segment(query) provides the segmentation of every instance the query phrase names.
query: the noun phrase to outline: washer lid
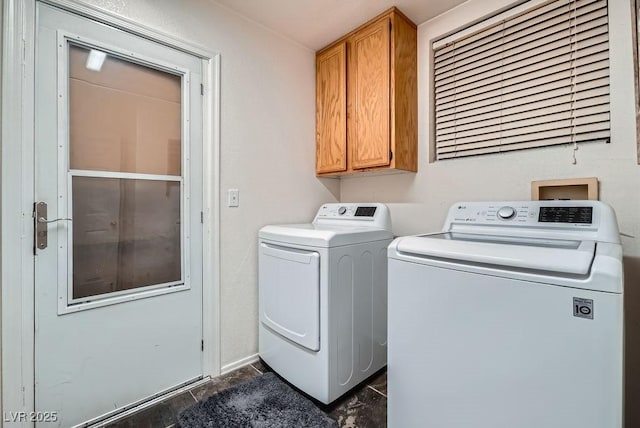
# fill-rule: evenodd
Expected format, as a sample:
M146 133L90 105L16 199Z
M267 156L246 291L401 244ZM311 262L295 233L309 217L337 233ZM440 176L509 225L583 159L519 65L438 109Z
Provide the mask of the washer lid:
M576 275L588 275L594 258L596 245L594 241L561 240L473 234L465 233L446 232L433 234L400 238L396 241L397 256L390 253L390 257L399 258L404 254L432 257L464 262L477 263L513 269L524 269Z
M292 225L271 225L263 227L259 232L259 238L280 242L286 244L293 244L317 247L331 247L349 245L380 240L391 239L393 236L391 232L387 230L368 227L354 227L356 226L342 227L338 225L290 224Z

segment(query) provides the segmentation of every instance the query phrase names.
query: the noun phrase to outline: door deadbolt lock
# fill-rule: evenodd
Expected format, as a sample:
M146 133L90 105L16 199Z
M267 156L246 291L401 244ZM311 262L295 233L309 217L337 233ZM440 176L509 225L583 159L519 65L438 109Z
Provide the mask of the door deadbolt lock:
M72 221L72 218L62 218L47 220L47 204L44 202L36 202L34 209L35 231L36 248L41 250L47 248L48 242L48 224L63 221Z

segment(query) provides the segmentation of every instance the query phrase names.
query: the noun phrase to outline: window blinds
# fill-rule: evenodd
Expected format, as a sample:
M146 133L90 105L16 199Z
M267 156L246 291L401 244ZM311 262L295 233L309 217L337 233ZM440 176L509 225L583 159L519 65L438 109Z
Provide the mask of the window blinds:
M436 160L516 150L528 148L608 139L610 135L609 110L609 60L607 0L556 0L502 21L473 34L439 47L434 43L434 72Z

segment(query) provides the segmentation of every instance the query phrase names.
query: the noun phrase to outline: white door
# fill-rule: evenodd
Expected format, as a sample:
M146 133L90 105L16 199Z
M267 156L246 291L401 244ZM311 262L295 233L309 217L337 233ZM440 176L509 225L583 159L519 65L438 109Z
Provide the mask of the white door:
M57 426L71 426L109 416L151 397L202 377L202 132L201 59L99 23L39 3L36 56L36 196L38 203L35 278L36 330L35 335L36 411L56 412Z

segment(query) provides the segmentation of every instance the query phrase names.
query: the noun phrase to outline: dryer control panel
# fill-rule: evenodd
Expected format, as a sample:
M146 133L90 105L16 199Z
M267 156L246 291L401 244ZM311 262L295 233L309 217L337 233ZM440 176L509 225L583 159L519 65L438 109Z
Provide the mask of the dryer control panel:
M374 227L389 230L391 223L389 210L387 206L381 203L336 203L334 204L325 204L320 207L313 222L315 224L337 224L368 227Z
M366 220L373 220L379 208L375 205L337 204L326 204L321 207L316 217L319 218L335 218L333 219L348 218L353 219L355 216Z

